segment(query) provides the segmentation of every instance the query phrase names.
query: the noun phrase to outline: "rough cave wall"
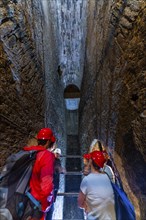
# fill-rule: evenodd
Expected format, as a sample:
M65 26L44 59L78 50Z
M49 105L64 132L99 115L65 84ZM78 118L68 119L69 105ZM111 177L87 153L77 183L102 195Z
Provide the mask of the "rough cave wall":
M0 37L1 35L0 44L0 76L1 102L0 106L1 110L1 139L0 143L1 151L1 161L2 165L5 159L10 153L16 151L23 146L26 142L28 137L35 134L38 129L43 126L44 122L44 93L43 72L41 66L41 62L37 58L34 40L32 37L32 33L26 16L27 10L24 10L21 4L15 4L10 1L2 1L0 4L0 10L1 14L0 21Z
M103 54L103 48L106 41L108 37L109 31L108 27L110 20L110 15L111 17L110 10L112 1L105 1L99 0L101 1L89 1L88 6L87 32L86 46L86 50L85 63L83 81L81 90L80 115L79 119L80 125L80 134L81 142L83 147L82 150L85 151L87 146L91 143L92 139L97 136L97 119L100 111L101 105L98 105L97 100L97 93L101 100L101 96L99 96L100 88L97 88L97 71L99 73L101 66L100 64L102 60ZM86 116L89 111L88 119L85 121Z
M121 176L124 187L135 207L136 211L137 219L146 220L146 182L145 178L146 174L146 155L145 148L146 138L145 134L146 128L145 117L146 101L145 103L146 68L145 47L144 43L146 39L146 16L146 1L117 1L113 4L112 2L100 1L97 4L102 4L99 11L98 6L95 13L93 5L89 4L88 29L86 56L82 89L82 93L80 107L80 145L83 146L82 152L86 152L89 145L93 138L97 137L103 140L104 143L109 146L109 150L113 153L115 163ZM96 30L93 21L97 26ZM95 18L92 21L93 15Z
M44 60L45 82L45 124L53 129L54 132L57 139L57 144L59 145L57 146L61 148L63 154L67 153L66 152L66 139L65 108L65 104L63 94L64 94L64 90L58 70L59 64L59 50L60 40L58 23L56 13L57 13L56 8L55 1L50 1L46 0L41 3L42 5L44 17L43 33L44 51Z
M1 111L1 143L0 147L2 156L0 161L2 166L8 154L16 151L26 144L29 139L30 144L35 143L35 140L30 141L30 140L42 126L50 126L56 134L55 128L61 127L61 132L64 131L63 123L64 117L61 111L55 109L57 105L63 109L62 91L57 70L57 61L54 69L54 63L50 65L55 56L56 52L53 46L56 44L53 33L46 42L46 45L44 42L49 34L46 29L46 19L44 15L44 9L40 2L36 0L30 1L28 0L24 1L11 1L1 1L0 6L1 17L0 18L0 33L1 37L0 44L0 69L1 79L0 77L1 101L0 105ZM50 95L52 91L56 91L51 95ZM49 15L52 16L51 12Z
M56 15L58 25L58 29L57 30L59 34L59 39L60 43L58 45L60 61L60 69L62 74L61 78L64 85L64 88L70 84L74 84L78 87L80 88L81 84L83 71L84 61L85 46L86 24L87 4L87 0L80 0L76 1L70 0L71 1L66 0L60 1L62 0L52 0L54 1L50 1L53 6L54 12L54 18Z

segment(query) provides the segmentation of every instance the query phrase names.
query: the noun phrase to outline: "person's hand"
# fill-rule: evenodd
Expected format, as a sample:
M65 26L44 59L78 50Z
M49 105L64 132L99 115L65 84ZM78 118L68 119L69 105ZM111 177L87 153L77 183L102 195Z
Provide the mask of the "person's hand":
M84 166L84 167L82 172L84 176L85 174L85 176L89 174L90 172L90 166Z
M54 196L52 191L51 193L47 198L47 200L49 203L50 204L53 202Z
M83 207L85 212L88 213L88 209L87 204L88 203L84 202L84 207Z

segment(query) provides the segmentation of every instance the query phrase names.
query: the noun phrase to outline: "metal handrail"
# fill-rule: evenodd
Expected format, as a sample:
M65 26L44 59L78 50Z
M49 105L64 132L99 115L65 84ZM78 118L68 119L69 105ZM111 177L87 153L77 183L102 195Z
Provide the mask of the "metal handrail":
M61 192L57 193L57 196L69 196L74 197L78 196L79 193L75 192Z
M82 171L77 172L75 171L69 171L71 172L61 173L59 174L68 175L83 175Z
M72 158L82 158L82 156L78 155L61 155L61 157Z

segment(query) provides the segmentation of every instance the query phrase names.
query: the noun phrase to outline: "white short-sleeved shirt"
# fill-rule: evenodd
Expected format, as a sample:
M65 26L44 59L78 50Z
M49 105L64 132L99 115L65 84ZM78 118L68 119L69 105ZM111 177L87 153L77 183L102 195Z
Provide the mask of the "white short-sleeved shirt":
M106 174L98 173L90 173L89 175L83 178L80 188L84 195L86 195L86 201L88 209L87 218L89 220L116 220L115 212L114 199L114 195L112 187L109 179L107 175Z

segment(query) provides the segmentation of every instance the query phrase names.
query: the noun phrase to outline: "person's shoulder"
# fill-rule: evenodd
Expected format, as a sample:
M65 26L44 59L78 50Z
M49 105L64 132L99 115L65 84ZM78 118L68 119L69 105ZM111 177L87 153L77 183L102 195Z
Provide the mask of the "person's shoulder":
M49 158L55 159L55 158L54 154L46 149L45 150L38 152L38 159L42 159L41 160Z
M55 157L54 153L50 152L52 151L46 150L45 153L45 155L51 157L55 159Z
M94 175L93 173L89 173L88 175L84 176L84 179L87 180L92 179Z
M97 180L101 180L107 178L107 174L105 173L100 172L102 173L98 173L94 174L96 173L91 173L91 175L88 175L91 180L92 181Z

